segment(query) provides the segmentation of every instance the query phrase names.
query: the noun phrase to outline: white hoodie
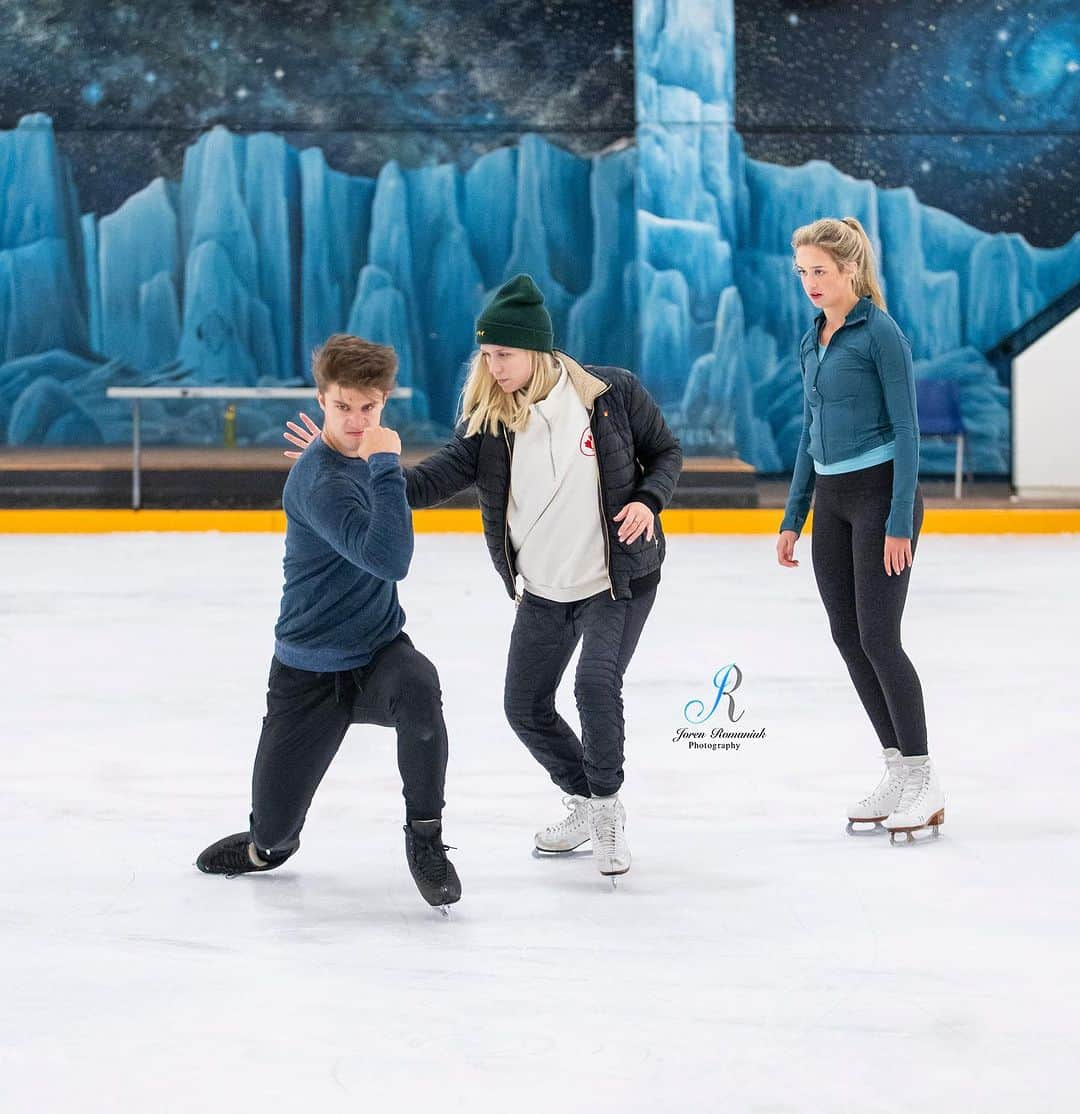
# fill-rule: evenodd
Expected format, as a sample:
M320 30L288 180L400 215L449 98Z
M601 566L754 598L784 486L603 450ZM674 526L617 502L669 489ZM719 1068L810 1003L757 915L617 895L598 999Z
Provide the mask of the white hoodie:
M599 476L589 414L564 370L547 398L531 406L527 428L515 436L512 459L508 523L510 538L516 552L516 564L527 592L555 602L572 602L610 589L599 497Z

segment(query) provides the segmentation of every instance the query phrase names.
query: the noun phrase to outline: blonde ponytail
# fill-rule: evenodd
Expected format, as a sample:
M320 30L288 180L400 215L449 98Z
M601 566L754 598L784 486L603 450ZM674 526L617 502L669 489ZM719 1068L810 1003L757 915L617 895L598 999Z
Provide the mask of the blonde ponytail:
M803 246L814 246L827 251L840 266L849 265L854 269L853 288L856 296L868 298L884 311L887 307L879 284L873 246L864 228L855 216L840 219L824 218L796 229L791 240L793 250Z
M878 281L875 256L873 246L865 230L856 217L844 217L840 222L854 231L859 239L861 248L857 261L857 272L855 282L855 291L858 296L870 298L880 309L886 309L885 301Z

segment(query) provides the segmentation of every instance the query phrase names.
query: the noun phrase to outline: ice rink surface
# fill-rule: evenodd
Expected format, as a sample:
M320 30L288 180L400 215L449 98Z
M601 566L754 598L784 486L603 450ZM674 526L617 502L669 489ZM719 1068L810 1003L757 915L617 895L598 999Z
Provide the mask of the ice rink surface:
M391 731L354 726L313 805L300 853L277 873L231 880L200 875L191 864L203 845L243 827L281 582L278 536L118 535L94 537L0 537L3 736L0 823L0 1107L6 1112L490 1111L583 1112L1060 1111L1071 1108L1077 1075L1080 913L1078 832L1080 640L1080 537L923 537L905 621L905 645L924 679L931 744L948 802L941 839L911 848L844 834L846 805L877 783L880 753L831 640L814 584L807 538L798 571L776 566L771 537L672 537L657 604L627 678L627 831L635 865L614 893L585 854L539 861L530 855L533 831L562 813L559 794L503 722L501 684L512 611L478 536L419 536L412 573L401 589L409 634L440 668L451 743L445 833L465 891L449 922L421 902L404 863L400 790ZM713 672L732 660L742 669L739 727L767 731L738 750L697 750L673 741L688 700L711 702ZM576 724L569 680L561 707Z

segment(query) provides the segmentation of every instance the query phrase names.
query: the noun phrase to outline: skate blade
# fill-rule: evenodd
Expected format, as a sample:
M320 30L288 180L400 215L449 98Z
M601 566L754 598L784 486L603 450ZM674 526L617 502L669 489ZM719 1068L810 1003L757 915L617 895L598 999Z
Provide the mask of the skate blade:
M875 836L879 834L884 834L885 830L881 822L885 817L878 819L863 819L853 820L849 818L846 828L846 833L852 836L864 837L867 836ZM864 825L871 823L872 827L857 827L854 825Z
M448 921L452 919L449 906L445 905L439 905L438 910L442 918Z
M537 859L546 860L563 858L568 859L591 856L591 848L582 849L585 845L578 845L580 847L564 851L548 851L534 847L532 851L532 858Z
M944 808L929 818L926 824L913 827L889 829L890 835L890 844L894 846L903 846L918 843L925 843L938 838L940 834L940 826L944 821ZM916 838L916 833L923 833L928 831L932 834ZM902 842L897 840L898 834L906 837Z
M628 873L630 868L629 867L618 871L600 871L602 877L607 878L611 881L613 888L616 886L617 879Z

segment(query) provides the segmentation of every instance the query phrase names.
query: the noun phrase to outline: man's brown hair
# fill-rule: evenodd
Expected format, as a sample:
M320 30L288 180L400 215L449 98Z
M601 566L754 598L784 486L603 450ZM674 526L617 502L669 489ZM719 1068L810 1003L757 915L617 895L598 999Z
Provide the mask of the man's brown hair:
M333 334L311 354L313 374L319 392L324 393L329 386L336 383L345 389L375 390L388 391L393 388L398 366L397 355L391 347L371 342L357 336L348 334Z

